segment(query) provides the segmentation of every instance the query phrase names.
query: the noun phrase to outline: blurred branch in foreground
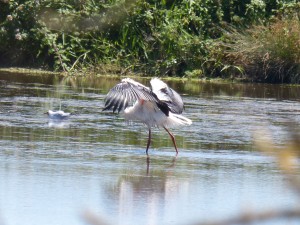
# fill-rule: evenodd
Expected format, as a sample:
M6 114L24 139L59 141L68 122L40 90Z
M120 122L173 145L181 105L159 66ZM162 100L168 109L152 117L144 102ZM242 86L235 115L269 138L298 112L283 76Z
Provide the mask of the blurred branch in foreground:
M253 224L258 222L262 222L269 221L277 219L287 219L300 218L300 209L288 209L286 210L271 211L267 211L256 213L257 212L251 213L245 213L238 216L227 219L219 220L221 221L204 222L196 223L190 225L230 225L245 224ZM95 225L111 225L103 220L101 217L90 211L85 213L84 213L83 217L88 224Z
M226 225L249 224L253 224L258 222L262 222L269 221L277 219L287 219L300 218L300 209L288 209L286 210L282 210L274 211L276 210L270 211L259 212L249 213L245 213L238 216L227 219L222 219L224 220L210 222L202 223L196 223L192 225Z
M300 136L296 129L294 124L288 124L288 132L290 140L287 144L282 147L276 147L273 142L270 134L266 131L256 133L254 138L255 146L261 151L266 154L274 157L277 161L278 167L282 171L283 175L287 178L290 184L294 191L296 191L300 198L300 188L299 169L300 147Z
M90 210L87 210L82 213L82 217L86 223L87 222L88 224L95 225L112 225L106 221L106 220L102 218L94 212Z

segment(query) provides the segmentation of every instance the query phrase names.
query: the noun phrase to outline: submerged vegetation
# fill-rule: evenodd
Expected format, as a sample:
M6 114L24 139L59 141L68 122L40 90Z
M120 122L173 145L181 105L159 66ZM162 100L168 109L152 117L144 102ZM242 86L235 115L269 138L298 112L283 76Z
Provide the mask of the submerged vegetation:
M114 0L102 1L88 0L84 1L70 0L65 1L55 0L38 1L34 0L0 0L0 67L17 66L41 68L72 73L77 72L110 72L121 73L136 72L149 75L176 76L193 78L210 77L235 78L239 77L254 81L267 82L285 82L300 83L300 78L299 60L300 56L300 33L299 14L300 2L288 0L249 0L245 1L225 0L186 0L172 1Z

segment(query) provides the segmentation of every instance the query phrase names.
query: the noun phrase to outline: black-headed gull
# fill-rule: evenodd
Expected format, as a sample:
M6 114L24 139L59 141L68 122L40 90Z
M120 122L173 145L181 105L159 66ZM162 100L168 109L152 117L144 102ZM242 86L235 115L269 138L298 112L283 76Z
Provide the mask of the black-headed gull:
M63 120L69 118L69 115L70 117L71 113L66 113L63 111L62 110L56 111L49 110L49 111L45 113L48 115L49 119L58 120Z

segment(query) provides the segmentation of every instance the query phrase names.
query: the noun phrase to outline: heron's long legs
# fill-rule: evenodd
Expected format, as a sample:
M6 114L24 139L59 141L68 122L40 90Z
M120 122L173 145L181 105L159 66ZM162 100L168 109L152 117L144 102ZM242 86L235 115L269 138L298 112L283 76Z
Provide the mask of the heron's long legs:
M163 128L167 131L171 138L174 145L176 152L176 156L178 153L178 151L175 139L174 135L165 127Z
M149 133L147 145L146 149L146 153L148 156L148 151L151 141L151 128L149 128Z

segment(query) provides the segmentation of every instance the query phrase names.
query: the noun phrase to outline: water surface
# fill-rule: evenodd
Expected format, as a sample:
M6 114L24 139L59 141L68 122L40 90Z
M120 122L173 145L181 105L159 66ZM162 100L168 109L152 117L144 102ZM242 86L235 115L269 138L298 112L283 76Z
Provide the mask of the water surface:
M100 215L113 224L128 225L148 224L153 225L184 224L233 216L242 212L281 209L297 206L299 199L289 188L285 178L278 169L275 161L272 157L264 155L253 146L253 133L258 130L267 130L271 133L276 145L282 146L289 138L286 127L287 122L300 123L300 88L292 86L252 84L220 84L193 82L167 82L182 95L185 103L184 115L193 121L192 126L181 127L172 130L176 138L180 154L175 158L175 151L167 133L162 129L154 129L152 145L149 150L150 160L147 164L145 153L147 130L143 125L127 123L118 115L102 112L105 95L120 79L116 78L100 77L62 78L45 75L39 76L1 73L0 81L0 225L47 225L86 224L80 216L83 211L88 209ZM45 112L49 110L61 110L74 113L69 119L59 123L49 120ZM282 224L281 221L273 221L266 224ZM148 85L150 81L142 78L141 82ZM299 224L300 221L290 221L286 224Z

